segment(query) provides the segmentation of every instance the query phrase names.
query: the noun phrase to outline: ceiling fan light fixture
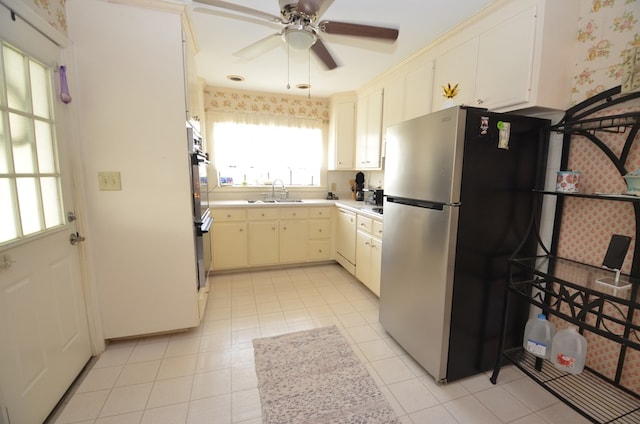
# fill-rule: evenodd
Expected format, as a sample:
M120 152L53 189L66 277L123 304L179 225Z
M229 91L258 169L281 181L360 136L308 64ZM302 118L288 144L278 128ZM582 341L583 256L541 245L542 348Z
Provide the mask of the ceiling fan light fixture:
M284 32L283 36L285 40L291 48L298 50L308 50L316 41L316 35L310 30L303 28L294 28L288 27Z

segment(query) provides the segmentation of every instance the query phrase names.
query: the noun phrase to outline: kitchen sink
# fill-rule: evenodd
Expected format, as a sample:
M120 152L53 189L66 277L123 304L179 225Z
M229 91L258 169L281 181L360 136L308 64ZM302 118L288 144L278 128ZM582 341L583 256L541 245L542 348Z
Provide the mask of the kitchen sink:
M270 199L268 200L247 200L248 203L253 204L258 204L271 203L269 204L276 203L300 203L303 201L300 199L286 199L274 200Z

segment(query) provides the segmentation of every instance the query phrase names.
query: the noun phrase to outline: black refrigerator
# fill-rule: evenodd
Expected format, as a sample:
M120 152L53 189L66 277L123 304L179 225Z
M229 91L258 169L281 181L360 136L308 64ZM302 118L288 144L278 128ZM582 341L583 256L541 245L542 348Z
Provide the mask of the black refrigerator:
M538 208L532 194L534 188L543 189L548 145L548 120L457 106L412 119L387 128L386 137L384 223L380 303L380 322L387 332L438 382L452 381L492 369L496 358L500 338L508 259L520 247L519 255L536 255L535 232L528 232L534 208ZM528 315L527 303L511 302L507 346L518 346Z

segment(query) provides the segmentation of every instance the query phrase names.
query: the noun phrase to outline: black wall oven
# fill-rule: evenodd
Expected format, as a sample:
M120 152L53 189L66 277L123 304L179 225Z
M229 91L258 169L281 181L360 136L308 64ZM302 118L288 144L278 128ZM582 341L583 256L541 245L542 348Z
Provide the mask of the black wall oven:
M194 239L196 255L196 264L198 281L197 284L198 290L206 287L207 279L207 275L210 268L211 258L210 242L209 231L213 221L210 212L208 204L208 184L207 167L209 163L208 154L203 150L202 139L198 131L187 123L187 130L190 166L191 184L192 211L194 226Z

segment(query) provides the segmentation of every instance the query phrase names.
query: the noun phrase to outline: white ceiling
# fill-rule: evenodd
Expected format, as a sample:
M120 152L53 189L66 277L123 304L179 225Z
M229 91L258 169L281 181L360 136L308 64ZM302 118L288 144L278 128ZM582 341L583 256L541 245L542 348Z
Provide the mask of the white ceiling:
M399 29L399 37L395 43L345 36L321 34L323 41L340 67L329 72L314 55L287 49L285 43L251 60L243 60L231 54L263 38L280 31L283 25L267 22L255 17L204 5L194 0L192 9L208 9L204 11L194 10L192 16L197 41L200 49L196 57L198 73L209 86L294 95L307 95L308 91L295 88L296 84L311 82L311 97L327 97L334 93L354 91L386 70L399 63L459 23L470 17L496 0L335 0L320 19L393 27ZM279 0L227 0L227 1L274 15L279 15ZM227 75L240 75L246 79L242 82L232 82L227 79ZM288 82L292 88L287 89Z

